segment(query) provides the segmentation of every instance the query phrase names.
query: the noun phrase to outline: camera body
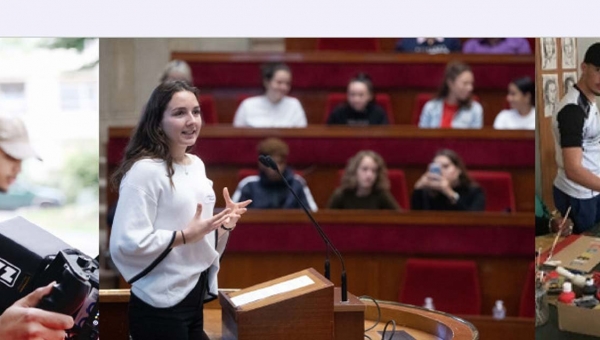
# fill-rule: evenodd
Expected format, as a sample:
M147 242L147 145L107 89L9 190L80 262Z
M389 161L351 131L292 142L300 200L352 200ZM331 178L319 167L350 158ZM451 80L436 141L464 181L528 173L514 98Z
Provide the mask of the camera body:
M46 231L21 217L17 217L0 223L0 314L18 300L27 295L37 288L44 286L56 281L51 293L43 298L37 307L43 309L72 316L75 322L75 326L67 332L67 339L71 340L80 339L87 339L94 340L98 339L98 318L99 266L98 261L78 251Z

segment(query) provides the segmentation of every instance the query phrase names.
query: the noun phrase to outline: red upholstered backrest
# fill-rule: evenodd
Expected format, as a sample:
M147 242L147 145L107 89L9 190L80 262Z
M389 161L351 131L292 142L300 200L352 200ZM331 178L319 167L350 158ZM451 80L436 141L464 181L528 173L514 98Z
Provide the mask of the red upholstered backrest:
M413 109L412 120L412 124L414 125L418 125L421 113L423 108L427 101L431 100L433 98L434 94L430 93L418 93L415 99L415 104Z
M533 55L535 52L535 38L526 38L530 46L530 48L532 52Z
M513 188L512 177L509 172L491 171L469 171L470 177L481 186L485 194L486 200L486 211L506 212L507 211L514 213L516 212L516 207Z
M325 113L323 123L326 123L332 111L338 106L345 102L347 98L347 93L337 92L335 93L330 93L327 95L327 99L325 109Z
M324 119L323 123L326 123L332 111L339 105L343 104L347 99L347 93L330 93L327 97ZM375 95L375 102L383 108L387 114L389 124L394 124L395 120L394 119L390 95L386 93L380 93Z
M414 107L413 106L412 123L414 125L418 125L423 108L426 103L433 98L435 94L433 93L420 93L416 95ZM479 97L475 95L473 95L473 100L479 102Z
M250 176L258 175L258 170L256 169L249 168L239 169L237 176L238 182L239 182L243 179Z
M441 311L453 314L472 315L477 315L481 313L481 294L477 267L474 261L449 261L443 260L409 259L406 264L406 270L404 276L404 283L400 291L399 298L400 302L419 306L423 305L426 297L432 297L435 309Z
M366 52L371 51L375 52L380 50L379 42L377 38L319 38L317 42L317 50L344 51L359 51Z
M254 95L246 93L245 94L241 94L236 97L237 106L235 107L239 107L242 101L250 97L254 96Z
M521 298L519 310L519 317L526 317L531 318L535 317L535 265L533 261L529 267Z
M217 115L215 102L213 96L209 94L199 95L199 100L202 113L203 123L206 124L218 124L218 115Z
M406 181L405 175L403 171L399 169L388 169L388 178L390 182L390 192L402 209L409 210L410 206ZM340 183L345 170L343 169L338 171L338 182Z

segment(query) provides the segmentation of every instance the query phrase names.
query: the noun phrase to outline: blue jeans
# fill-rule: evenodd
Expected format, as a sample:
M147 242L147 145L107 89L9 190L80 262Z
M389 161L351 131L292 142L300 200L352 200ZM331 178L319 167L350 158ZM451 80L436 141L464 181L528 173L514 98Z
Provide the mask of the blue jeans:
M571 207L569 215L574 224L574 233L579 234L592 228L600 222L600 194L590 199L580 199L574 198L566 194L556 187L553 187L553 193L555 206L563 217L565 215L568 208Z

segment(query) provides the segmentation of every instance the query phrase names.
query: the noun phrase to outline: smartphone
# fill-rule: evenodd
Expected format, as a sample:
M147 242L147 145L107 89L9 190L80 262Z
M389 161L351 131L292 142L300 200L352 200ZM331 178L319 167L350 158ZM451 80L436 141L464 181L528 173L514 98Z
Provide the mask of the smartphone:
M434 173L441 176L441 167L436 163L430 163L429 167L429 171L430 173Z

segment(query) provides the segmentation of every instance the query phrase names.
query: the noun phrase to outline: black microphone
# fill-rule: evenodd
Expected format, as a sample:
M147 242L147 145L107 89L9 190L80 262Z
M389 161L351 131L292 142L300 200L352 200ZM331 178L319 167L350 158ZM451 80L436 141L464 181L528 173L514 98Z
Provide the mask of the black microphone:
M316 221L305 205L302 202L283 175L276 164L270 156L266 155L260 155L258 159L261 164L277 172L281 177L287 187L291 192L311 221L328 248L327 250L331 249L339 259L342 267L341 282L341 289L342 301L344 302L348 301L347 294L347 280L345 264L342 256L332 243L321 227ZM330 279L329 274L329 254L327 251L327 256L325 264L325 272L327 279Z
M331 280L330 269L330 257L329 252L330 248L325 240L321 230L319 230L320 228L306 207L302 203L285 179L281 173L279 173L279 168L270 156L259 155L259 159L260 163L266 167L271 169L277 172L281 175L285 183L301 206L309 217L315 226L315 227L324 241L326 246L326 257L324 265L324 276L329 280Z

